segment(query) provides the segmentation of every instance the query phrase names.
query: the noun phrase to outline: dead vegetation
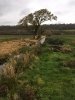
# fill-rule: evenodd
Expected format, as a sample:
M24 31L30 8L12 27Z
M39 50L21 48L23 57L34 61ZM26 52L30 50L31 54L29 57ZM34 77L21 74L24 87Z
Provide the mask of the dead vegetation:
M60 50L64 53L68 53L72 51L72 49L70 45L63 45Z
M9 55L15 51L16 51L22 47L23 46L28 46L33 45L38 41L36 40L24 39L26 40L15 40L3 42L0 43L0 55L4 55L9 54Z

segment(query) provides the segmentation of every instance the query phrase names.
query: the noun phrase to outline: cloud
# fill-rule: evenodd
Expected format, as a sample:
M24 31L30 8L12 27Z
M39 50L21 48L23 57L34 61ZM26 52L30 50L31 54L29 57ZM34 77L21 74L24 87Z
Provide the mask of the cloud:
M23 15L23 13L25 13L25 11L26 11L26 14L28 12L27 5L28 5L28 1L30 1L30 0L0 0L0 25L6 25L6 24L9 25L9 24L12 25L12 24L16 24L20 18L21 14ZM26 9L26 10L25 10Z
M9 1L8 3L8 0L0 0L0 16L4 16L4 15L8 16L6 15L14 11L16 9L12 6L14 6L12 2Z
M46 8L54 14L58 16L58 20L57 23L59 22L63 23L67 23L70 22L75 23L75 17L74 19L75 13L75 0L56 0L58 1L54 0L32 0L34 1L30 0L0 0L0 25L4 25L8 24L12 25L13 24L17 24L17 23L19 20L20 19L24 16L30 13L43 8Z
M23 9L20 13L21 17L23 15L24 16L32 12L31 11L29 8L27 8Z
M29 0L0 0L0 14L2 15L7 14L11 12L15 12L16 10L16 12L21 10L22 9L27 6Z
M75 0L70 0L69 2L69 6L73 7L74 5L75 7Z

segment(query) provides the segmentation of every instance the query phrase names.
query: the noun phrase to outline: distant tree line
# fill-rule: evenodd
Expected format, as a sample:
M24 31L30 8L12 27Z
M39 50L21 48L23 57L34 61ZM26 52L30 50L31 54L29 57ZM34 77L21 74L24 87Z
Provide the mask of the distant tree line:
M54 34L64 34L62 33L67 34L75 34L75 24L52 24L48 25L42 25L41 28L40 28L43 33L45 31L50 32L50 31ZM23 26L0 26L0 34L3 35L11 35L15 34L13 35L24 34L30 34L28 35L32 34L30 35L34 34L34 31L32 26L30 26L27 28Z
M33 34L33 31L32 33L33 30L32 31L30 26L27 30L26 27L22 26L0 26L0 35L13 35L26 34Z
M75 28L75 24L52 24L48 25L43 25L44 28L48 29L61 30L74 30Z

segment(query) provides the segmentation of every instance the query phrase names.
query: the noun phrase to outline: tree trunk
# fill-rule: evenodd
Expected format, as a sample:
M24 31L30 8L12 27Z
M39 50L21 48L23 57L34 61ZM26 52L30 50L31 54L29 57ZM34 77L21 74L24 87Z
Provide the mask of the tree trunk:
M40 25L36 25L35 27L34 25L34 35L35 33L34 37L37 36L37 39L39 37L39 33L38 32Z

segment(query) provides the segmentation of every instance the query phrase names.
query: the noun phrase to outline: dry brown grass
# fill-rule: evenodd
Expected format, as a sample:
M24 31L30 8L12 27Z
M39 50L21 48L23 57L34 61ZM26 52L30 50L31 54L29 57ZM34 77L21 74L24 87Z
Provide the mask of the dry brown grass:
M2 75L8 78L14 78L16 74L15 75L15 70L13 66L11 65L13 64L8 63L8 65L7 63L3 69L2 67Z
M26 46L35 45L37 41L37 40L23 39L24 40L20 39L22 40L14 40L5 42L1 42L0 45L0 55L3 55L10 54L15 51L16 51L21 48L21 47L25 45Z
M75 69L75 59L70 59L72 60L64 61L63 64L66 68L67 67Z
M74 41L70 41L72 42L69 44L74 45L75 45L75 40L72 40Z
M24 55L24 59L25 65L28 65L30 63L31 57L30 53L26 52L25 57Z
M72 49L70 45L64 45L61 47L61 51L64 53L67 53L72 51Z

